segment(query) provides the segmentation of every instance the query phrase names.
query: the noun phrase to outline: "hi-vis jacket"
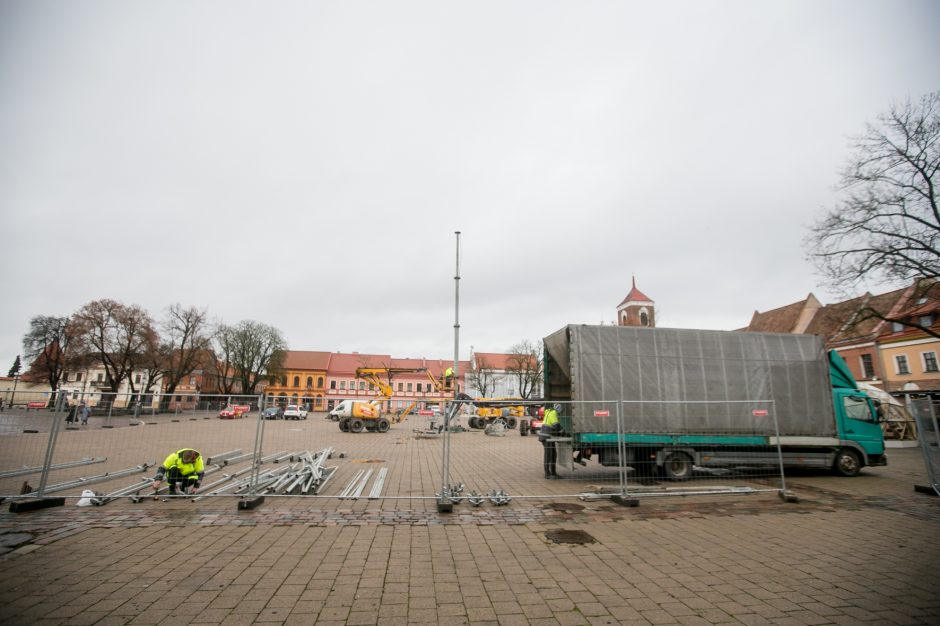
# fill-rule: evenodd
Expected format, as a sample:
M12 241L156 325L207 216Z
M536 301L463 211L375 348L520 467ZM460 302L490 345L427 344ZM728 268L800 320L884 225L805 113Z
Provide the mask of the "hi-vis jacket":
M169 455L158 470L156 475L161 479L169 471L174 467L178 469L181 476L188 477L195 475L195 479L201 480L204 474L204 463L202 455L198 455L193 463L184 463L181 457L183 452L190 449L182 449Z

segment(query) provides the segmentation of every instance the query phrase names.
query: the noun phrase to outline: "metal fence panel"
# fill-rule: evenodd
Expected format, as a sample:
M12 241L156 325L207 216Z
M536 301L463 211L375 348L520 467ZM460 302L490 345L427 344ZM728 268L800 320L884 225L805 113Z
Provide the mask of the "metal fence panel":
M940 427L938 427L938 419L936 407L930 398L911 398L909 408L915 419L917 427L918 435L930 484L936 493L940 496Z
M784 469L786 456L781 446L774 402L756 401L736 401L684 402L680 414L688 417L676 430L652 429L640 433L629 427L624 428L620 451L625 477L624 497L725 494L729 493L786 492ZM631 416L651 409L655 412L666 412L659 402L626 401L624 405L624 423ZM820 452L817 467L828 466L827 453ZM749 427L742 429L739 425L750 421Z

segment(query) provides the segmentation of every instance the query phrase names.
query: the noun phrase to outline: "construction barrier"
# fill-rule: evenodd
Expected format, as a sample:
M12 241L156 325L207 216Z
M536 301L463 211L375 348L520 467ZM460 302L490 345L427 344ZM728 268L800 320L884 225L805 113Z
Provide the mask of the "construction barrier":
M345 419L262 396L187 396L140 401L140 397L98 394L85 399L91 413L86 423L65 421L71 407L83 399L59 397L57 405L45 409L8 408L0 420L6 429L0 437L0 496L14 500L57 496L76 502L93 491L92 505L122 499L192 499L203 504L303 498L366 503L373 501L420 501L444 511L453 507L502 506L513 501L610 498L631 500L650 496L736 494L786 490L780 456L776 455L773 405L766 403L681 403L557 402L561 432L541 433L541 401L454 401L413 407L403 416L396 406L383 406L374 418ZM188 447L201 452L206 474L197 494L170 495L165 484L154 494L152 478L167 455ZM743 411L753 418L754 429L748 432L705 432L695 427L705 416L708 424L720 423L720 414ZM661 411L683 416L681 432L638 431L636 415ZM733 444L734 457L717 458L700 444L716 435ZM555 452L554 478L544 462L549 451Z

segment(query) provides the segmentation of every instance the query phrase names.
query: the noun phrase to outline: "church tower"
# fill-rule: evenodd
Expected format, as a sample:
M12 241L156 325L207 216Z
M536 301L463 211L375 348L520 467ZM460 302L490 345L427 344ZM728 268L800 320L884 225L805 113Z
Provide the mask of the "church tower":
M625 298L617 307L617 324L621 326L636 326L655 327L655 319L654 302L648 297L638 290L636 286L635 277L633 277L632 284L632 288Z

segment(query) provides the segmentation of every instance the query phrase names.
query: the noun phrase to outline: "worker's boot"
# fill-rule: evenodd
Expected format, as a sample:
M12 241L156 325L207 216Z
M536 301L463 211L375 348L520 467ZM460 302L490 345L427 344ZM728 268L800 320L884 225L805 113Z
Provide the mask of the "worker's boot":
M169 486L169 492L168 490L169 495L173 495L173 496L177 495L177 491L176 486L173 482Z

